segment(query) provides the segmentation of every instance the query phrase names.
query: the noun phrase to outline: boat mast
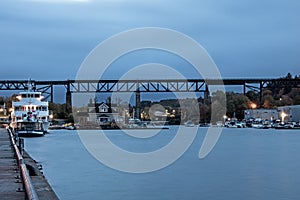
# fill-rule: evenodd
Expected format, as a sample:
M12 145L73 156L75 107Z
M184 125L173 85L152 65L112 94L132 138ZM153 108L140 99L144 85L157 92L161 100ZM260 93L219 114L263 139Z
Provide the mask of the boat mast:
M32 89L31 80L30 78L28 81L28 91L27 95L29 95L29 103L31 106L32 101L31 103L31 94L30 94Z

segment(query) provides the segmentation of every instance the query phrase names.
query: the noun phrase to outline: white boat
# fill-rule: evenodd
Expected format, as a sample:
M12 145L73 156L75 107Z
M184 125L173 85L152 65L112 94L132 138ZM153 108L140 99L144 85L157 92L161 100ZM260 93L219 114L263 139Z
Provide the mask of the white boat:
M139 119L135 118L131 118L128 120L128 124L123 128L130 129L167 129L169 128L165 126L166 121L153 121L143 122Z
M263 121L262 119L258 118L254 120L252 124L252 128L256 128L260 129L264 128Z
M127 123L126 128L134 128L132 129L138 128L142 128L142 123L140 119L134 118L130 118L128 121L128 125Z
M166 121L150 121L150 122L145 124L146 128L151 129L167 129L169 128L165 125L166 123Z
M190 120L187 121L183 124L187 127L194 127L196 125Z
M12 104L11 122L11 126L19 136L22 135L22 137L27 136L39 136L43 135L48 131L49 123L49 118L48 101L42 101L43 97L40 92L36 92L32 90L31 84L29 81L28 86L28 90L24 92L20 92L18 96L16 97L18 101L13 101Z

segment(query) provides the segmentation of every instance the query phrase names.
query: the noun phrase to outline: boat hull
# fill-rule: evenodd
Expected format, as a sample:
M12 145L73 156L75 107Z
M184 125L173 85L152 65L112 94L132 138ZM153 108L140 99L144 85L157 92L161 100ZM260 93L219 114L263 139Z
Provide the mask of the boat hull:
M45 132L44 134L44 131L17 131L16 133L18 137L39 137L44 136Z
M43 122L35 122L27 121L23 121L21 122L17 122L13 127L14 131L18 137L36 137L43 136L46 132L44 128L43 127Z

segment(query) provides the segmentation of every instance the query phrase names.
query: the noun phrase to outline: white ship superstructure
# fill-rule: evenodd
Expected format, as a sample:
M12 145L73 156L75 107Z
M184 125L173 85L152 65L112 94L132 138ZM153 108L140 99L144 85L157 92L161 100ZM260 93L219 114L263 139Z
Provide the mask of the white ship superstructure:
M17 97L15 97L19 100L17 101L12 102L12 106L13 110L11 114L12 120L12 124L13 128L23 127L20 123L26 124L30 124L31 123L30 127L39 127L43 132L47 132L48 131L49 123L49 115L48 102L46 101L42 101L43 97L41 93L41 92L32 91L30 82L28 85L29 87L28 91L22 92L21 91ZM41 125L37 126L32 126L33 123L38 123ZM26 130L26 125L23 129L25 128ZM35 128L30 128L33 129Z

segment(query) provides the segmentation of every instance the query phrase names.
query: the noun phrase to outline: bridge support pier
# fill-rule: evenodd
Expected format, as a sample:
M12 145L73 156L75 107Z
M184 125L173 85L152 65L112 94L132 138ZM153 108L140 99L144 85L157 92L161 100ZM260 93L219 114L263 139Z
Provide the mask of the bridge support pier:
M208 86L206 83L204 94L204 103L205 105L209 105L210 101L209 103L209 91Z
M66 111L67 113L71 113L72 111L72 99L71 95L72 96L70 88L70 84L67 84L66 99Z
M140 118L141 110L140 112L141 106L141 102L140 91L138 90L135 92L136 96L136 104L135 115L137 119L141 119Z
M261 101L263 101L263 85L262 81L260 81L259 94L259 99L260 105L261 105L265 104Z
M53 85L51 85L50 88L50 102L53 103L54 101L53 95L54 97L53 92Z

